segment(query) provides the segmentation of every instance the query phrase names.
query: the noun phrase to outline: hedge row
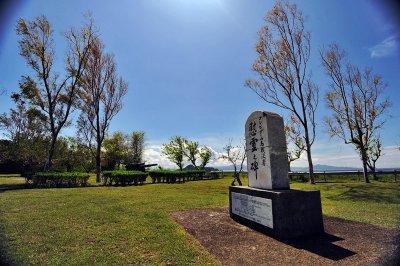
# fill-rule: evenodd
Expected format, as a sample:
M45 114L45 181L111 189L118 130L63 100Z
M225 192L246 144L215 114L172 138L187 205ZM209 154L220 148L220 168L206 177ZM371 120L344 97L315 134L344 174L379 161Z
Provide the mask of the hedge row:
M153 183L159 183L164 182L169 183L182 182L194 180L201 180L205 178L215 178L219 177L219 174L212 174L208 173L206 176L206 171L202 170L186 171L180 171L162 170L146 172L136 171L126 171L122 170L120 171L103 171L103 185L109 186L112 185L120 185L124 186L129 185L141 185L146 182L146 179L148 175L152 178ZM30 184L34 187L70 187L87 186L89 177L89 174L85 173L73 172L51 173L44 173L41 172L31 175L26 178L27 183Z
M158 170L156 171L149 171L149 175L152 179L152 183L159 182L157 183L164 182L168 183L183 182L193 180L198 180L203 179L205 175L205 171L203 170L186 171L182 171L176 170L177 171L165 170Z
M139 184L141 185L145 182L148 175L147 173L139 171L125 171L121 170L123 171L104 171L102 172L103 176L103 184L106 185L120 185L124 186L129 185L135 185L135 186Z
M85 173L74 172L46 173L39 172L26 178L27 183L32 185L34 187L72 187L87 186L89 177L89 174Z

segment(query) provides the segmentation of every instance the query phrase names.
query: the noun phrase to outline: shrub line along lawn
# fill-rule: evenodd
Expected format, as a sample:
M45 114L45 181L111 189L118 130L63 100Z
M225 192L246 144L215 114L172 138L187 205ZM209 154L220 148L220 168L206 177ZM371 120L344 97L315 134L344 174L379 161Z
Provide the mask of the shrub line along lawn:
M219 264L197 241L172 220L168 213L197 208L226 208L228 204L228 188L232 178L199 181L177 184L152 184L140 186L118 187L107 187L97 186L77 188L22 189L8 190L9 186L17 186L25 183L23 178L12 176L0 176L0 254L2 262L20 265L85 265L89 264L108 265L186 265L190 264L205 265L215 265ZM400 228L400 183L384 182L373 182L369 184L348 181L337 183L319 183L314 186L304 183L292 183L291 189L317 189L321 191L322 205L324 215L336 217L394 228ZM93 175L89 182L95 184Z

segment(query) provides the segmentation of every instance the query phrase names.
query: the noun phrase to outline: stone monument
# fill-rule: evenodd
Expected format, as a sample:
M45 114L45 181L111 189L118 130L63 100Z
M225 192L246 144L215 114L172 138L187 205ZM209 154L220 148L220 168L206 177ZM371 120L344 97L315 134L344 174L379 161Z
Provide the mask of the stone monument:
M230 216L236 221L270 235L280 238L291 238L320 233L324 231L320 195L319 191L290 190L288 174L287 150L283 120L278 114L264 111L255 111L247 118L245 131L246 137L247 167L249 182L249 186L231 186L229 190Z

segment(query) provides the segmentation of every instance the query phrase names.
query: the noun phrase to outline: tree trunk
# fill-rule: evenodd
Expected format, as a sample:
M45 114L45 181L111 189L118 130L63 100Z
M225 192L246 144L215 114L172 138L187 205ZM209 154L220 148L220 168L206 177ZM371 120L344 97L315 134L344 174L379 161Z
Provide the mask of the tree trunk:
M370 183L369 179L368 174L367 166L365 162L363 162L363 173L364 179L366 183Z
M235 186L235 179L236 181L235 173L231 183L231 186Z
M231 183L231 186L235 186L235 182L237 179L239 186L242 186L242 183L240 179L240 173L237 173L235 169L234 176L234 177Z
M363 173L364 179L366 183L370 183L368 176L367 161L367 155L365 149L363 145L360 145L362 156L363 169Z
M288 158L288 172L291 172L291 162ZM292 176L290 175L289 174L289 179L292 180Z
M101 143L98 142L97 144L96 155L96 181L97 183L101 182Z
M309 183L311 184L315 184L314 175L313 165L311 151L311 146L309 142L308 133L306 133L306 144L307 148L306 150L308 162L309 168Z
M239 186L242 186L242 183L240 177L240 173L241 172L237 173L237 179Z
M49 172L51 170L53 157L54 155L55 147L57 139L57 137L56 136L52 136L51 143L49 151L48 160L44 168L44 172Z
M379 179L378 178L376 174L376 164L374 160L373 165L371 170L375 173L373 173L373 177L375 181Z
M308 145L306 145L310 147L307 150L307 155L309 167L309 183L311 184L315 184L314 174L313 165L311 154L310 146Z
M302 126L304 126L305 138L306 146L306 150L309 168L309 183L311 184L315 184L314 176L314 172L312 158L311 151L311 147L308 129L308 126L305 112L305 108L303 106L303 112L305 124Z

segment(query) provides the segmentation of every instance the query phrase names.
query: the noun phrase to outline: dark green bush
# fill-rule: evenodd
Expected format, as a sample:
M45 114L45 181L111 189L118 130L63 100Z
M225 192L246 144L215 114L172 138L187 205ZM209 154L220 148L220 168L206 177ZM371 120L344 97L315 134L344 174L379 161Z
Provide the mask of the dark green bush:
M149 174L152 179L153 183L158 182L174 183L178 181L179 182L183 182L191 180L198 180L203 179L205 175L205 171L203 170L186 171L172 170L157 170L153 171L149 171Z
M149 175L152 179L153 184L154 183L156 182L160 183L161 182L174 183L178 180L179 181L184 181L184 175L183 177L184 171L180 171L162 170L156 170L154 171L149 171Z
M210 171L212 172L207 172L206 175L206 177L210 179L214 179L223 178L223 172L221 171Z
M206 171L202 170L194 170L192 171L187 171L186 170L187 174L186 176L190 179L188 180L202 180L204 178Z
M139 171L128 171L121 170L117 171L103 171L103 184L106 185L120 185L124 186L129 185L137 185L145 183L146 179L148 175L147 173Z
M43 188L41 187L70 187L87 186L89 177L89 174L85 173L74 172L46 173L39 172L32 175L27 178L27 183L31 183L33 187Z
M309 178L307 174L299 173L295 175L291 175L290 178L290 180L294 182L302 182L304 183L309 181Z
M102 175L103 185L107 185L112 184L111 179L112 173L115 171L102 171Z

